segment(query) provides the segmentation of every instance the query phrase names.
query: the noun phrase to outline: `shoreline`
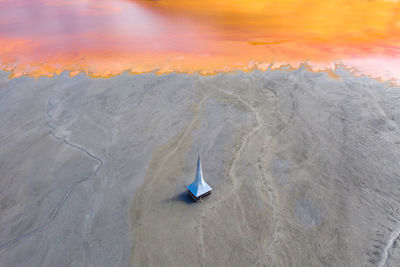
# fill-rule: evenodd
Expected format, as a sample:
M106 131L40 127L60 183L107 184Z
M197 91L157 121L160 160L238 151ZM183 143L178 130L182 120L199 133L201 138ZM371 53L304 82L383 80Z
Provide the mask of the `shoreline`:
M8 67L6 66L0 67L0 71L9 73L9 79L20 78L18 77L43 78L51 78L67 74L70 78L79 75L84 75L91 78L106 79L116 77L125 74L133 75L154 74L158 76L165 75L176 74L208 76L212 76L224 74L247 73L257 71L265 72L274 71L294 71L300 69L306 69L313 73L326 73L333 78L342 78L338 73L339 72L345 71L357 78L362 77L366 77L386 84L387 83L393 86L400 86L400 78L391 77L384 78L377 75L367 73L354 66L348 66L340 61L330 63L333 67L321 67L321 64L310 64L309 61L303 61L295 64L287 63L279 63L275 67L273 62L269 63L251 63L252 66L240 68L232 68L228 70L215 70L211 71L199 70L188 71L166 70L162 70L162 68L157 68L140 72L132 70L126 69L110 74L101 74L83 70L71 70L65 69L50 73L36 74L31 73L15 74L15 67Z

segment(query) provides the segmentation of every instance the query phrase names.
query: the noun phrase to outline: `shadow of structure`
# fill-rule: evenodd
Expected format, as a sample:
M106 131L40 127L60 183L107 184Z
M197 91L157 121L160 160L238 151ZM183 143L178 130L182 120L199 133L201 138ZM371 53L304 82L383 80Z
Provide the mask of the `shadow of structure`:
M184 191L169 199L168 198L168 202L181 202L185 203L189 205L197 203L188 195L187 191Z

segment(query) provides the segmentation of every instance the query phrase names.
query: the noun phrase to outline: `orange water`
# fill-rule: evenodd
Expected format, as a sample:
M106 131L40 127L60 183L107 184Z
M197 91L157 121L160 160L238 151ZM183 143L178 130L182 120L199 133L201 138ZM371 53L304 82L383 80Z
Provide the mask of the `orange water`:
M306 61L314 70L334 67L334 63L342 63L349 67L354 67L367 74L387 79L391 78L400 79L400 5L398 1L376 0L221 0L166 0L150 1L116 0L0 0L0 68L12 71L13 76L27 75L31 76L52 75L68 70L73 75L82 71L93 76L111 76L128 70L134 73L141 73L155 70L159 73L178 72L199 72L205 74L235 70L265 69L291 63L293 68Z

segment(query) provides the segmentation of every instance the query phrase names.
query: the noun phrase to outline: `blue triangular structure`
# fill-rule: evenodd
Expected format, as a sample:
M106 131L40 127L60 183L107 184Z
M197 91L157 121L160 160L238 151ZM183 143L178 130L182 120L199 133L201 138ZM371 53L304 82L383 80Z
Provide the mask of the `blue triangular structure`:
M207 195L211 194L212 188L204 181L202 171L200 157L199 155L198 157L195 181L187 187L189 194L196 201L203 197L207 196Z

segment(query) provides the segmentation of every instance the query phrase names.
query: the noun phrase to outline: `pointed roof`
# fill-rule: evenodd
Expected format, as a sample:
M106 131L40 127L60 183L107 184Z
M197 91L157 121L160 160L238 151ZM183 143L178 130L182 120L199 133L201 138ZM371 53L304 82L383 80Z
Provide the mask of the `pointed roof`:
M198 197L212 190L212 188L204 181L202 171L200 159L200 156L198 156L197 166L196 175L194 182L188 186L187 187L190 192L196 197Z

